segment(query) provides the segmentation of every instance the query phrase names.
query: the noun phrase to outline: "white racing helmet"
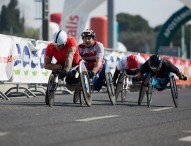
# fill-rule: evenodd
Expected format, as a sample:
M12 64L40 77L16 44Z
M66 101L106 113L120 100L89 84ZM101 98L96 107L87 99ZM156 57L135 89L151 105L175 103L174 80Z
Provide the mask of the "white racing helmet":
M56 45L65 45L67 40L67 35L65 31L61 30L57 31L53 34L53 43Z

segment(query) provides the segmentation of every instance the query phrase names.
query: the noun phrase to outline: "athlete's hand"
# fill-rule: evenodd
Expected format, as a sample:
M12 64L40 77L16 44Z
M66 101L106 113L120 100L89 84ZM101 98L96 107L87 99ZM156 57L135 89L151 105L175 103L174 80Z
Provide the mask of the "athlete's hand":
M89 78L94 78L95 77L95 73L91 71L88 72Z

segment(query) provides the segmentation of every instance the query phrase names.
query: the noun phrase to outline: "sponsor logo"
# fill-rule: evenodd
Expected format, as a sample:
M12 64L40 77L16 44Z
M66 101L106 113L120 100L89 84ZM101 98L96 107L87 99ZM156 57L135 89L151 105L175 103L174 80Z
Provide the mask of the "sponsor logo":
M23 62L24 74L27 75L29 74L30 64L30 52L27 46L25 46L23 50L23 55L22 56Z
M20 75L21 69L20 71L21 63L21 51L20 46L21 45L17 44L16 45L18 56L14 63L14 66L13 71L16 75Z

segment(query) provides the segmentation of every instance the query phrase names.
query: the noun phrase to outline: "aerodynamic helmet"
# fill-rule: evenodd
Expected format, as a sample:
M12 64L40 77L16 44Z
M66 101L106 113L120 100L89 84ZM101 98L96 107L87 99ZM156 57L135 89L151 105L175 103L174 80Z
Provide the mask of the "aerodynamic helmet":
M81 34L82 39L85 37L89 36L93 38L97 37L96 36L94 31L89 29L85 29L87 30L84 30Z
M133 70L133 69L137 69L139 65L139 62L137 56L133 55L131 55L127 57L127 62L126 60L128 69Z
M53 34L53 43L56 45L65 45L67 40L67 35L65 31L61 30L57 31Z
M151 69L151 70L155 71L159 70L162 65L162 57L158 55L154 55L150 56L148 63Z

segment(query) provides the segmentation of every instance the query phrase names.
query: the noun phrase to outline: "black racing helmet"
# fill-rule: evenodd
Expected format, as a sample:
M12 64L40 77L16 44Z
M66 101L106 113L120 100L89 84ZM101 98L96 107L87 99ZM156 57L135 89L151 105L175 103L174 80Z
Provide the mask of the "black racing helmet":
M160 69L162 65L162 57L159 55L154 55L150 56L148 63L149 63L149 68L150 66L151 70L156 71Z

